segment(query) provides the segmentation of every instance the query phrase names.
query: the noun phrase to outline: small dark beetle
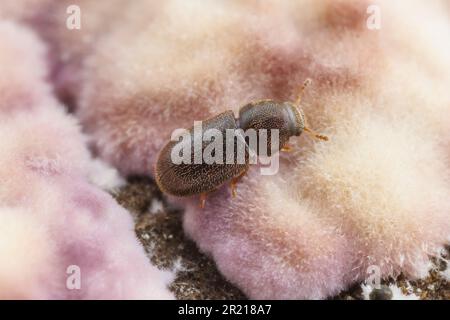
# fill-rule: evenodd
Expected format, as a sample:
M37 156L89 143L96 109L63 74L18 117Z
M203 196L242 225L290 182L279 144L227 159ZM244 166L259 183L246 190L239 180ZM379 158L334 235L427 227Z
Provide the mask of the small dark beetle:
M185 163L175 164L171 157L173 148L180 141L171 141L162 148L157 161L155 171L156 182L163 192L180 197L196 195L201 195L201 207L204 207L207 193L215 190L226 182L231 180L232 195L235 196L235 187L238 180L247 172L249 166L248 145L245 151L245 162L225 163L225 155L222 163ZM253 129L257 132L262 129L268 130L277 129L279 133L279 150L290 151L287 142L291 136L299 136L304 131L322 140L329 140L326 136L318 134L306 127L306 120L300 105L303 90L309 85L310 81L308 78L303 84L296 102L278 102L271 100L261 100L252 102L242 107L239 112L239 118L235 119L233 111L226 111L202 122L202 133L209 129L215 129L224 134L227 129L240 129L244 130ZM196 139L202 139L196 142L200 143L202 151L208 146L208 142L203 141L202 136L196 138L194 134L189 142L190 147L195 144ZM270 139L267 139L268 149L271 150ZM189 133L193 132L195 128L190 128ZM192 159L194 158L194 152L191 153Z

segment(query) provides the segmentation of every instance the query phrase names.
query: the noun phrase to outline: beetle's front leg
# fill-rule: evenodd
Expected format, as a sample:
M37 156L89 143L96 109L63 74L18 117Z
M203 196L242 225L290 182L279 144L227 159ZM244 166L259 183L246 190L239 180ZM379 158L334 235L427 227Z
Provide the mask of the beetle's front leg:
M232 178L231 183L230 181L230 186L233 199L237 194L236 187L237 183L247 174L248 168L246 168L239 176Z
M292 148L287 142L280 150L280 151L287 152L292 152Z
M204 209L206 202L207 194L205 193L201 193L200 196L200 208L203 209Z

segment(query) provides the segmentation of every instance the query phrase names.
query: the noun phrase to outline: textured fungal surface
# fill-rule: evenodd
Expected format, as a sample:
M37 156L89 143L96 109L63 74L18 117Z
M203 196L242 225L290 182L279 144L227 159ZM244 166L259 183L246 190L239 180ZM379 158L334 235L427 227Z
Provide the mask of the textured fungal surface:
M104 178L99 180L97 162L92 159L87 149L86 139L74 117L67 114L50 92L50 85L45 81L47 68L44 57L44 46L30 30L10 22L0 22L0 41L1 45L0 62L4 67L0 80L0 173L0 298L5 299L169 299L173 297L167 287L172 278L172 273L158 269L150 263L134 232L134 222L128 212L117 204L109 194L90 183L91 177L98 181L108 181ZM104 168L103 172L111 173Z
M150 179L145 177L133 177L127 180L127 184L113 192L114 196L121 205L132 213L136 221L136 232L145 249L150 255L152 262L159 267L171 269L176 275L170 287L177 299L242 299L247 298L242 292L225 281L211 258L199 252L198 248L191 240L187 239L182 227L182 217L183 211L166 201L154 182ZM406 278L403 274L396 278L389 278L382 281L382 290L375 290L368 285L357 283L332 298L345 300L368 299L450 299L450 284L448 280L448 268L446 260L449 256L448 248L442 252L442 259L432 259L431 270L425 278L415 281Z
M0 5L0 18L16 19L17 23L4 22L0 27L0 59L6 67L0 81L0 145L0 206L5 206L0 236L17 237L14 246L0 246L5 253L16 252L24 264L6 264L0 268L0 287L10 288L15 281L38 281L53 272L41 263L55 258L54 267L78 258L89 279L86 290L61 297L171 297L165 286L174 272L178 275L170 287L178 298L259 298L278 299L367 298L448 298L448 272L445 268L450 237L450 90L450 21L448 0L421 1L313 0L156 1L150 0L120 1L44 1L22 0ZM260 99L293 101L306 77L314 81L301 100L308 126L330 137L329 142L316 141L303 136L289 140L293 152L280 154L280 168L275 175L263 176L255 165L237 186L237 196L233 198L227 185L208 195L205 209L200 210L197 198L162 197L151 181L129 180L126 186L113 194L118 203L88 180L101 186L124 183L112 169L99 170L91 155L98 157L127 177L133 175L152 176L158 154L175 129L192 127L194 120L201 120L230 109L237 115L239 108L250 101ZM68 4L78 4L84 17L81 30L67 31L64 12ZM376 292L363 283L372 267L379 269L384 286ZM29 256L21 254L31 244L23 238L31 229L30 240L49 245ZM376 5L381 15L378 27L369 27L370 5ZM28 263L38 266L27 279L17 279L21 266ZM44 293L58 298L61 291L52 287L29 295L37 297ZM173 271L171 275L150 265L141 244L154 265ZM37 41L24 27L31 27L44 41ZM132 233L132 213L140 246ZM22 65L13 63L22 55L28 57ZM13 291L16 296L26 295L19 286ZM61 100L74 115L65 113ZM108 285L97 288L96 279Z
M383 18L381 29L371 30L366 27L368 1L311 1L235 2L231 4L218 1L205 4L172 1L164 4L146 27L137 31L129 24L105 37L101 46L88 59L85 75L87 87L82 92L78 114L95 141L99 154L126 174L151 172L158 151L168 139L173 129L192 126L192 122L227 109L235 111L248 100L260 98L293 99L297 88L306 77L313 78L314 84L303 100L304 110L310 125L332 137L328 143L315 142L303 137L292 141L294 152L283 156L279 172L273 176L261 176L257 169L251 170L238 187L238 196L233 200L225 187L209 196L205 210L200 210L196 199L181 201L171 198L185 207L184 229L201 249L212 256L221 272L251 298L326 298L367 277L367 268L374 265L379 267L384 278L395 277L403 272L409 278L424 276L428 271L430 257L439 257L450 233L448 138L450 98L448 91L450 51L445 39L449 34L449 24L444 2L435 1L431 6L420 2L379 2ZM407 31L419 24L424 26L414 37ZM128 44L117 48L119 36ZM98 72L97 65L106 64L104 72Z

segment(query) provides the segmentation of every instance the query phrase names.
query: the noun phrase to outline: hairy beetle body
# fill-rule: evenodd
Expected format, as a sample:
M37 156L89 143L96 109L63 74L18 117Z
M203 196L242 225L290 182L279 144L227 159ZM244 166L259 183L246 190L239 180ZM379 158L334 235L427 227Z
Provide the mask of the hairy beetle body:
M236 120L232 111L227 111L202 122L202 136L195 136L193 133L194 128L190 128L191 138L191 164L174 164L171 158L172 149L180 141L171 141L161 150L156 167L156 182L162 191L177 196L187 196L210 192L216 189L229 180L240 175L248 169L249 163L237 164L235 160L233 164L226 164L225 153L223 159L223 164L214 163L210 164L203 163L199 164L194 164L194 151L195 139L201 139L206 130L211 129L218 129L225 137L227 129L237 129ZM202 141L202 152L209 143Z
M161 151L157 161L155 173L156 181L161 190L166 193L177 196L188 196L202 194L202 208L205 200L204 195L216 189L226 182L231 180L233 195L235 183L247 170L249 166L249 153L261 155L261 146L266 147L265 151L268 156L277 151L286 149L288 140L292 136L299 136L304 131L322 140L329 140L326 136L318 134L306 127L306 120L300 105L302 92L310 82L309 78L303 85L295 103L289 102L278 102L271 100L261 100L252 102L245 105L239 110L239 116L236 120L232 111L226 111L216 116L202 122L201 135L195 136L195 126L188 131L189 138L182 141L170 141ZM204 135L209 129L214 129L226 138L228 129L234 130L238 129L244 132L250 129L255 130L257 139L256 150L249 150L248 137L242 135L240 141L244 147L243 162L238 161L238 151L232 156L234 161L228 162L226 151L217 157L223 161L219 163L215 162L208 163L195 161L195 155L209 149L210 141L202 139ZM173 163L173 152L180 143L190 151L188 163ZM271 136L272 130L277 130L278 136L278 147L271 145L273 140ZM221 140L220 150L224 151L228 147L230 142ZM233 139L234 150L239 150L237 139ZM265 140L258 134L265 129ZM200 146L197 152L195 146Z

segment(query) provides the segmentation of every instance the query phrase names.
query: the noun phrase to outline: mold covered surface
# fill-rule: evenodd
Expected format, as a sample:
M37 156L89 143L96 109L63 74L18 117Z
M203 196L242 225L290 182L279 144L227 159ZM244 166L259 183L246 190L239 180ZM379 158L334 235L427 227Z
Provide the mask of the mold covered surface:
M357 296L370 297L367 286L359 286L370 266L378 265L384 278L404 277L388 287L394 297L446 297L448 270L441 264L450 233L450 139L450 92L450 58L448 1L381 1L382 27L377 32L366 27L368 1L301 0L295 1L163 1L137 0L124 8L124 0L114 2L79 0L84 16L82 30L69 32L65 26L65 10L70 1L23 1L0 3L0 18L16 19L21 26L33 29L44 40L35 45L38 55L47 46L47 67L13 69L15 54L3 56L8 74L0 84L8 94L7 103L0 103L0 111L6 115L15 110L28 110L38 101L40 107L57 104L54 114L31 119L26 114L5 133L22 132L24 150L35 150L28 143L27 119L32 120L38 132L48 123L64 124L69 118L79 122L90 140L84 140L74 123L63 127L73 129L69 140L58 139L58 135L44 130L42 138L70 159L59 166L46 146L38 145L45 158L32 156L27 169L48 176L64 174L72 161L76 164L72 171L82 177L84 168L96 171L86 147L89 141L90 151L116 168L125 176L140 174L151 176L158 152L175 128L190 127L193 122L229 109L236 112L242 104L254 99L266 98L292 100L304 78L313 78L313 84L304 97L302 105L310 125L331 137L327 143L313 141L303 136L292 141L292 152L281 156L279 174L264 177L253 167L238 186L238 196L233 200L227 186L208 196L206 208L199 210L197 199L158 199L133 196L155 188L148 183L137 187L133 181L117 195L120 203L136 213L137 232L152 262L163 268L179 272L179 277L172 286L178 296L197 294L192 297L238 297L242 294L227 283L225 277L251 298L293 299L298 298L330 298L353 285ZM39 189L30 184L23 189L15 186L24 180L6 180L9 184L1 184L5 203L11 206L26 190L40 200ZM74 200L77 208L85 202L92 204L88 212L100 211L87 191L74 182L64 180L61 189L84 191ZM129 218L117 232L125 234L144 266L142 249L133 242L132 225ZM0 160L8 162L0 168L6 178L15 159L4 155ZM78 120L64 113L64 107L54 100L53 89ZM438 265L425 280L414 282L405 280L427 276L432 260ZM34 82L35 71L40 78L47 70L50 83ZM125 212L105 197L114 212ZM91 192L101 198L104 194L97 188ZM166 203L179 206L177 210L166 207ZM415 283L422 291L412 292ZM199 254L197 247L213 260ZM373 295L387 294L387 289Z
M247 299L245 294L226 280L220 273L212 259L199 251L194 242L185 236L182 226L182 218L183 210L170 204L161 193L151 178L135 176L127 180L127 184L112 194L120 204L130 211L134 218L136 234L143 245L151 261L160 268L171 270L175 273L175 278L170 287L177 299ZM447 261L434 259L432 269L426 277L417 281L409 281L402 275L394 279L389 279L382 281L383 285L390 286L391 296L381 295L370 295L371 289L367 289L367 295L363 289L363 283L356 283L350 288L329 299L357 300L362 299L386 299L390 298L395 299L450 299L450 287ZM450 248L446 248L446 252L442 255L446 259L450 258Z

